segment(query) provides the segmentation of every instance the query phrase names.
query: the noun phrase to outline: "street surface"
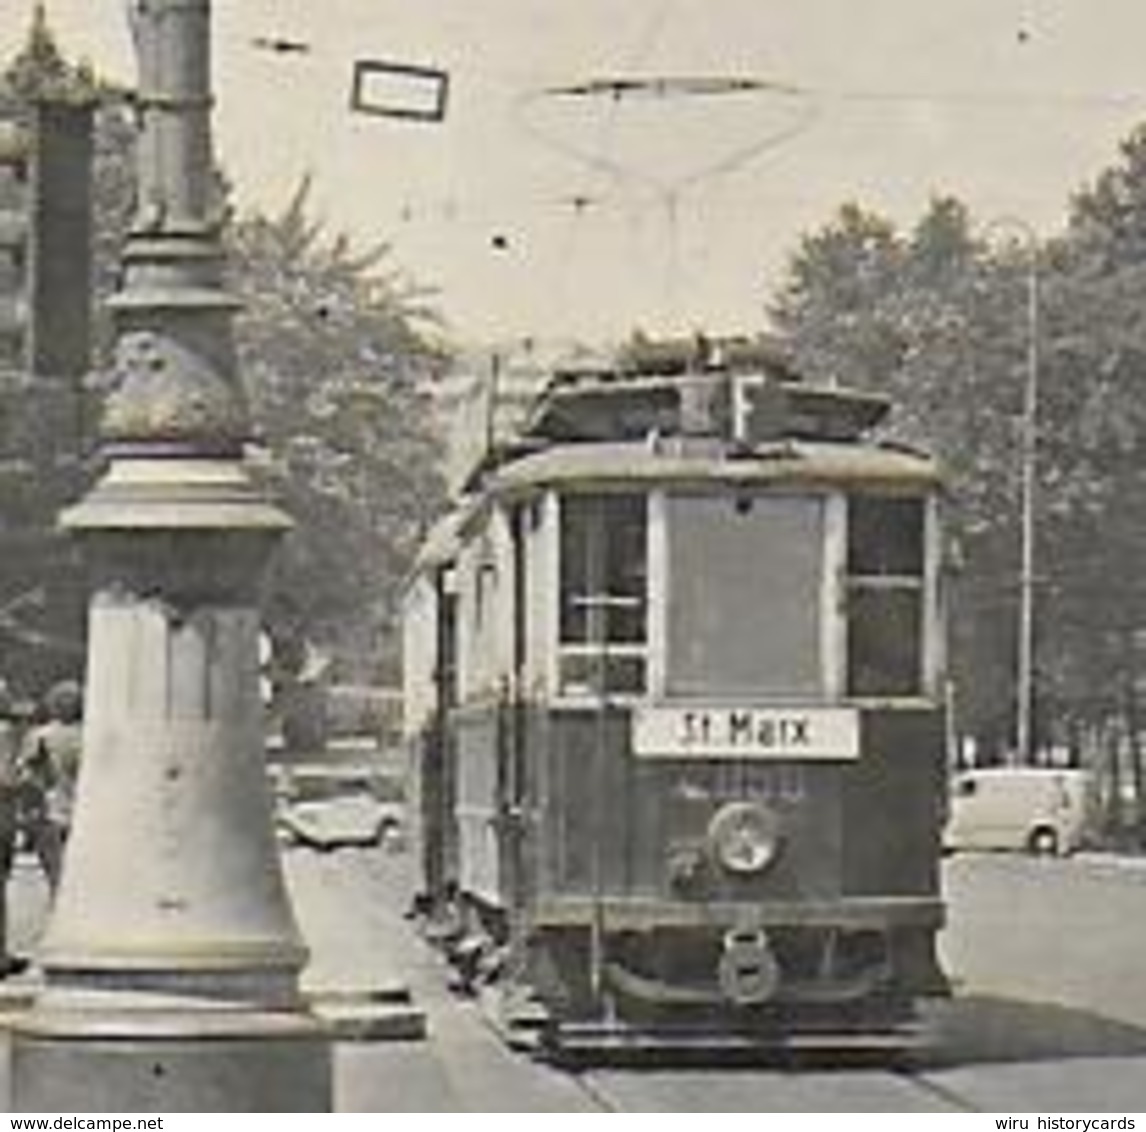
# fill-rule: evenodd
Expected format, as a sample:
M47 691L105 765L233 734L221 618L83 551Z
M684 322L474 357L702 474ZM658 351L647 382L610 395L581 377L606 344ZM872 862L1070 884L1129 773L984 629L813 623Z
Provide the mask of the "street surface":
M405 899L406 858L365 851L323 858L294 851L287 860L307 932L318 943L319 924L344 923L338 909L354 908L365 921L363 936L376 938L428 1017L428 1042L345 1047L338 1052L338 1099L342 1110L684 1111L968 1111L1122 1112L1146 1110L1146 971L1139 942L1146 930L1146 864L1083 855L1068 862L1002 855L959 856L945 864L951 923L942 940L943 959L956 983L956 999L928 1009L935 1047L900 1069L863 1067L598 1069L570 1075L505 1050L487 1026L476 1003L450 995L441 964L398 915Z
M1146 972L1140 941L1146 937L1146 863L1087 855L1064 861L1001 855L958 856L945 863L950 924L941 941L944 961L957 986L955 1000L928 1008L932 1048L901 1066L797 1064L752 1067L600 1068L572 1073L532 1061L500 1044L475 1001L450 993L445 967L401 916L408 900L410 857L377 849L351 849L325 854L298 847L284 854L301 924L315 955L303 981L313 989L407 986L426 1017L428 1039L340 1043L336 1051L336 1101L339 1111L1012 1111L1109 1113L1146 1110ZM45 908L43 884L32 863L22 863L11 888L17 937L33 941Z

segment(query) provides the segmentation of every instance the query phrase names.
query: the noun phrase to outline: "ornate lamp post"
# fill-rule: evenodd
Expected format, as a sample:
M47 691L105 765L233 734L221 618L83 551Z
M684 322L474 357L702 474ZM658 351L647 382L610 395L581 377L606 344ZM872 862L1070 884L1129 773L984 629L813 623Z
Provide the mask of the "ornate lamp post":
M139 211L125 250L125 285L114 306L118 332L113 388L100 431L108 467L98 485L62 522L83 540L93 571L83 763L64 873L42 949L45 988L13 1033L13 1098L16 1111L327 1111L331 1103L330 1044L299 995L299 973L308 958L290 909L274 840L263 758L257 655L258 596L264 564L288 521L260 497L242 467L248 417L236 370L231 324L236 304L224 289L220 223L212 165L209 0L132 0L131 11L140 71Z

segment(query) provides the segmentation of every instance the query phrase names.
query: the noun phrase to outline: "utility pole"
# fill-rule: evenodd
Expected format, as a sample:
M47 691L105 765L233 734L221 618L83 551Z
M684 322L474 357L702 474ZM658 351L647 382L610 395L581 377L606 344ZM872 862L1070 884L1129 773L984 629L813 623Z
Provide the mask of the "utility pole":
M308 956L291 911L275 843L264 761L258 658L258 598L265 565L289 521L254 488L242 464L249 419L237 369L231 324L237 304L223 287L222 215L215 179L210 128L210 0L132 0L130 8L139 66L139 209L124 252L124 288L113 302L117 329L113 390L105 405L99 434L106 467L100 482L61 521L82 543L94 580L90 605L84 746L72 832L41 955L45 987L11 1035L14 1111L71 1112L330 1111L330 1042L299 994L299 976Z
M1016 742L1019 763L1029 765L1034 761L1033 724L1034 693L1034 595L1035 515L1035 494L1037 478L1037 451L1039 390L1040 280L1037 238L1030 232L1027 244L1027 285L1026 298L1027 354L1024 383L1021 441L1021 506L1020 595Z
M1040 381L1041 291L1039 245L1038 235L1029 223L1017 217L1005 216L992 221L987 226L989 232L1009 228L1020 233L1026 270L1025 305L1026 352L1024 370L1019 446L1020 466L1020 532L1019 605L1017 623L1016 671L1015 758L1019 765L1031 765L1035 757L1033 732L1035 669L1034 615L1034 576L1036 541L1035 500L1037 486L1039 389Z

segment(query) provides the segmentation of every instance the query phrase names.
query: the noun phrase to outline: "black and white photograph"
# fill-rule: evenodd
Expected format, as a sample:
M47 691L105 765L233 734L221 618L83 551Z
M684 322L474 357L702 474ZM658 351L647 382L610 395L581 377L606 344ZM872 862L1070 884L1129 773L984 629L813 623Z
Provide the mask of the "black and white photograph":
M191 1129L184 1113L294 1114L763 1113L793 1130L874 1114L981 1129L1123 1130L1146 1118L1146 437L1146 6L1123 0L0 0L0 1112L17 1128Z

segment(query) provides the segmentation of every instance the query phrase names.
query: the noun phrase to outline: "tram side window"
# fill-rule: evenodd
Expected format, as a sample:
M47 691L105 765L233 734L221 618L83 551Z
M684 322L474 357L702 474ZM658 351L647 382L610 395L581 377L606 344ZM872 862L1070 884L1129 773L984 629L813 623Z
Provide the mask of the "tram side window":
M451 570L443 581L439 614L437 649L437 668L435 673L442 707L450 707L458 702L457 616L458 604L455 579Z
M849 500L847 563L848 583L847 677L849 694L859 696L911 696L922 692L925 577L925 507L921 499L857 495Z
M561 498L559 628L561 691L583 695L598 691L601 662L604 657L606 689L611 692L638 693L645 689L647 628L647 513L644 495L569 495Z

